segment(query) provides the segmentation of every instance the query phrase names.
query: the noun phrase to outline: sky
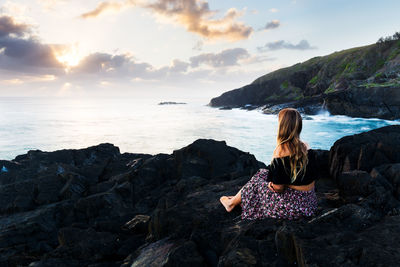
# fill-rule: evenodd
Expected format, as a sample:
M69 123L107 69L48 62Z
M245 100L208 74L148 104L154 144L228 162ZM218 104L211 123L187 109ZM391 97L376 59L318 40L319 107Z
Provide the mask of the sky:
M280 68L290 66L316 56L321 56L345 49L375 43L381 36L388 36L400 30L400 20L398 16L400 1L338 0L285 0L279 1L257 0L234 0L226 1L208 0L112 0L108 1L86 0L0 0L0 96L109 97L113 96L122 97L130 96L149 97L156 96L170 101L183 96L205 98L217 96L223 92L244 86L260 76Z

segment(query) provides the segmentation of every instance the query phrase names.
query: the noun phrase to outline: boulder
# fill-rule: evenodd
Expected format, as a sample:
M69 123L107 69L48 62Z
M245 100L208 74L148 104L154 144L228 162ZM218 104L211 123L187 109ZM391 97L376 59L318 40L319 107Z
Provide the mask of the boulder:
M342 172L354 170L362 170L369 172L375 167L383 164L396 163L400 162L400 140L400 125L393 125L350 136L343 137L334 143L330 150L329 162L330 168L330 174L336 179Z

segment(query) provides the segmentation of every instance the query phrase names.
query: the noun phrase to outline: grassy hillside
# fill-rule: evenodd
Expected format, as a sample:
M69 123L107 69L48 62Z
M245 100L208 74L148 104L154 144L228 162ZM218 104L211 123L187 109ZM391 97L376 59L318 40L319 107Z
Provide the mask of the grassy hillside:
M303 101L318 96L324 97L335 92L357 88L396 87L400 87L400 39L383 41L375 44L339 51L323 57L316 57L302 63L299 63L287 68L283 68L260 77L252 83L241 88L230 91L223 94L219 97L211 99L210 106L222 106L239 107L248 104L256 106L281 104L293 101Z
M334 53L327 56L313 58L303 63L299 63L290 67L278 70L260 77L253 82L253 84L263 84L271 80L276 79L283 80L281 84L281 88L298 87L302 88L305 95L312 95L318 93L329 93L352 86L365 86L374 81L364 81L369 78L388 78L384 75L389 73L385 73L385 64L389 65L394 61L398 61L397 57L400 53L400 42L399 40L384 44L375 44L361 47L353 48ZM290 82L289 78L303 73L307 78L303 81L293 81L294 85Z

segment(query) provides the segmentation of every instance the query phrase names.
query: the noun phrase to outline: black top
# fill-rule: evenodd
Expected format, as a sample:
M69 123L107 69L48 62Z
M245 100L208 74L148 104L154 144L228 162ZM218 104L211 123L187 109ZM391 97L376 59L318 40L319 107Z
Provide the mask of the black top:
M307 185L316 180L317 173L314 171L317 169L316 162L315 158L316 156L314 151L310 149L308 152L308 163L306 167L305 174L303 170L298 174L296 179L292 184L290 176L290 156L287 156L278 158L274 158L271 163L267 168L269 171L268 180L272 181L274 184L297 185Z

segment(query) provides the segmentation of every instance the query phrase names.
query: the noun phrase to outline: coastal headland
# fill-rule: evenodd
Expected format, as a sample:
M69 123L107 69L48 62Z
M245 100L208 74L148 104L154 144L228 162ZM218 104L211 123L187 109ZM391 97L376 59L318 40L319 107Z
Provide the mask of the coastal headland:
M284 107L293 107L305 114L316 114L322 109L329 111L333 115L345 115L353 117L377 118L393 120L400 119L400 40L398 36L387 41L379 41L375 44L343 50L325 56L312 58L304 62L285 68L279 69L258 78L250 84L234 90L228 91L210 101L209 105L223 109L240 108L251 109L260 108L266 114L276 113Z

